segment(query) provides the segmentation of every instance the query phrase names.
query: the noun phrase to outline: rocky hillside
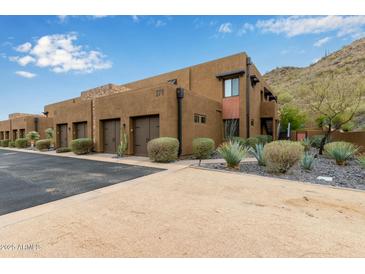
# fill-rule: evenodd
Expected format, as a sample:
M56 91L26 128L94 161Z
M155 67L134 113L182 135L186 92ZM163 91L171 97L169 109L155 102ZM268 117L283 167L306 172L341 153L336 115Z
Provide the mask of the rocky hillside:
M318 81L328 73L333 72L340 75L346 75L346 79L351 80L362 78L365 79L365 38L362 39L358 40L329 55L324 57L315 63L307 67L300 68L296 67L287 67L277 68L264 75L265 79L272 88L274 93L277 95L281 104L287 103L300 104L303 95L299 89L310 81L314 80ZM365 126L365 102L362 102L359 113L356 118L357 128Z

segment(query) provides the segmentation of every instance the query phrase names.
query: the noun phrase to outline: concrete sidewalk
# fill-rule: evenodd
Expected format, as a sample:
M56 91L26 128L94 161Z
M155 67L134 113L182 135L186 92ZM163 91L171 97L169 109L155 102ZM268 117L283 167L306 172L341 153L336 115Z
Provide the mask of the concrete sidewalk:
M361 192L256 176L211 171L185 167L178 169L172 169L130 181L44 205L6 215L0 217L0 243L16 247L10 250L0 250L0 257L255 257L365 257L365 193ZM34 248L22 249L18 245L28 245Z

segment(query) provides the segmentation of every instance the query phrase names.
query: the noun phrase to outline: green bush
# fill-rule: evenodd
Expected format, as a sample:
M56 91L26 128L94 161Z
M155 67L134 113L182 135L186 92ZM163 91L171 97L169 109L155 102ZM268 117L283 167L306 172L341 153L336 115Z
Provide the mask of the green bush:
M18 148L24 148L28 147L28 139L26 138L18 138L15 142L15 146Z
M236 168L238 167L241 160L244 159L247 154L248 150L246 146L242 146L237 142L230 141L225 143L221 144L217 150L219 154L223 157L227 164L227 167L232 168Z
M49 149L51 144L51 140L47 139L41 139L43 140L38 140L36 143L36 148L39 150L47 150Z
M26 137L29 141L34 143L36 141L40 139L40 136L38 132L34 131L31 131L27 133Z
M247 139L245 139L241 137L235 136L236 137L231 137L230 141L237 143L239 143L240 146L247 146Z
M315 135L309 138L309 139L311 143L311 146L318 149L320 148L321 142L324 137L324 135Z
M273 139L271 135L259 135L255 137L257 139L258 143L262 144L264 145L273 141Z
M15 148L15 141L9 141L9 145L8 146L12 148Z
M149 141L147 145L148 155L151 160L157 162L171 162L177 160L178 156L179 142L176 138L168 137L160 137Z
M358 157L358 161L359 163L362 167L363 168L365 169L365 155L361 155L363 156Z
M307 152L305 152L300 162L300 164L301 168L308 171L312 170L314 163L314 156Z
M289 141L285 140L275 141L268 144L264 147L264 156L266 163L266 167L268 172L279 173L284 173L288 170L301 159L304 150L302 145L298 142Z
M207 159L210 158L210 157L213 152L215 148L215 143L213 139L209 138L195 138L193 141L192 147L193 149L193 153L196 158L200 160L199 163L200 165L200 161L203 159Z
M1 141L1 146L4 147L8 147L9 145L10 140L9 139L5 139Z
M71 152L71 149L68 147L61 147L56 149L56 153L62 153Z
M93 142L91 138L81 138L79 139L75 139L71 141L71 151L76 154L78 155L87 154L91 152L93 148Z
M290 122L291 130L296 130L304 127L304 125L306 121L306 116L304 112L302 112L299 108L287 104L283 106L280 110L280 118L281 128L286 130L288 126L288 122L289 124Z
M260 143L258 144L256 144L255 148L250 148L250 153L257 159L258 163L260 166L264 166L266 165L263 151L264 151L264 144Z
M347 160L348 160L354 156L359 150L359 148L351 143L342 141L338 141L340 142L333 142L329 143L324 146L324 149L327 155L335 160L338 165L345 165Z
M54 135L54 131L53 128L47 128L45 131L46 139L53 139Z
M310 139L306 137L307 138L304 138L301 142L302 146L303 144L304 150L305 152L310 151L311 145L312 147L312 143L311 139Z

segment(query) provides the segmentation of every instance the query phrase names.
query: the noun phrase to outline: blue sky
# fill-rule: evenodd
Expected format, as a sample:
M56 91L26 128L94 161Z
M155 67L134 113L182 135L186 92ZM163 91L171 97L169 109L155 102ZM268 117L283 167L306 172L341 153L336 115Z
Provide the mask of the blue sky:
M120 84L177 69L244 51L248 53L262 73L281 66L307 66L324 55L326 51L332 52L355 40L364 36L365 24L365 16L175 16L43 16L0 16L0 79L1 83L0 96L0 120L6 119L8 114L14 112L39 113L43 110L44 105L77 96L84 90L108 83Z

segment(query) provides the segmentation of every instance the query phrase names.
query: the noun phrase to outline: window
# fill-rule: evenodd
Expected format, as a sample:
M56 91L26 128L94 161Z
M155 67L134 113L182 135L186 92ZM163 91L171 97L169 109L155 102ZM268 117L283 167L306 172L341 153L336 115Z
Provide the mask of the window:
M206 122L206 115L196 114L194 114L194 123L200 123L205 124Z
M232 138L230 137L235 137L239 136L239 119L226 119L228 120L224 120L224 138L227 139Z
M239 94L239 78L231 78L233 79L228 79L224 80L224 97L238 96Z

